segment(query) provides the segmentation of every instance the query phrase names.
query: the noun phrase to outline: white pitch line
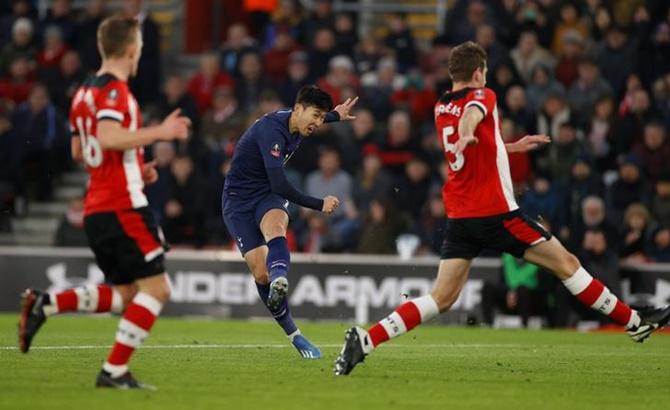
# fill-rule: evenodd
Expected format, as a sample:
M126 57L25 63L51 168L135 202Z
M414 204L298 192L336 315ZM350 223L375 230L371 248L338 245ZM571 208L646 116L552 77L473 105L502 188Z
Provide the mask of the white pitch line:
M141 349L240 349L286 348L292 346L288 344L177 344L173 345L152 345L142 346ZM516 344L414 344L410 345L406 344L389 344L384 348L506 348L533 347L528 345ZM30 348L30 350L80 350L103 349L109 349L111 345L66 345L62 346L35 346ZM317 346L325 348L332 348L341 347L343 344L317 344ZM17 346L0 346L0 350L18 350Z

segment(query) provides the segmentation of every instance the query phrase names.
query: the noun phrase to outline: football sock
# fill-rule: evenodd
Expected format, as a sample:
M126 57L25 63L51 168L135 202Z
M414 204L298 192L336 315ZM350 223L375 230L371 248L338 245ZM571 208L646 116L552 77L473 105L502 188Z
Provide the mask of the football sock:
M103 370L107 372L113 377L118 377L128 371L128 363L134 350L141 346L148 334L159 314L162 308L162 303L147 293L140 292L136 294L132 301L127 308L119 324L114 345L111 352L103 366Z
M376 347L380 344L405 333L422 323L431 319L439 314L439 309L437 304L431 295L426 295L416 299L406 302L398 307L393 313L380 321L368 330L369 340L371 346L370 350Z
M628 328L632 328L638 326L640 322L640 318L637 312L621 301L604 286L601 281L594 278L581 266L573 276L563 281L566 288L583 304L608 316L615 322Z
M286 277L289 269L290 257L287 240L285 237L277 237L267 242L268 249L267 262L267 267L270 277L270 282L281 276Z
M291 335L297 331L297 327L294 322L288 304L288 297L284 298L283 302L276 311L271 310L267 305L267 302L270 289L270 285L268 284L263 285L257 282L255 282L260 297L263 302L279 325L280 325L287 335Z
M97 313L108 312L121 313L123 306L121 295L111 286L104 284L95 285L91 284L77 287L60 292L54 292L48 293L48 299L44 305L44 312L46 316L68 312L80 312Z

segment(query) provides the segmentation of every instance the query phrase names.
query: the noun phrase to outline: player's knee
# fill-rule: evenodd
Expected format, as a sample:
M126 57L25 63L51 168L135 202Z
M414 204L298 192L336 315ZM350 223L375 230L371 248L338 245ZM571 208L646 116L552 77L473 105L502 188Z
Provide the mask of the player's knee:
M265 227L265 231L264 234L266 238L267 241L274 239L274 238L286 236L286 230L284 225L280 223L275 223L277 224L270 224L269 226Z
M560 264L560 268L558 272L557 272L562 280L564 280L572 276L579 268L581 264L578 258L573 254L567 251L566 251L561 259Z

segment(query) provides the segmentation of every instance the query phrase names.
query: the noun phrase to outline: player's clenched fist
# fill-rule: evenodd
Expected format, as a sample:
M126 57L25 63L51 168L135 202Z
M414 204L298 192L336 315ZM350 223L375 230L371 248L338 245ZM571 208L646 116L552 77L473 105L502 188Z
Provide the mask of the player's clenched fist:
M339 206L340 202L338 198L334 196L328 196L324 197L324 202L322 210L323 213L329 214L335 211Z

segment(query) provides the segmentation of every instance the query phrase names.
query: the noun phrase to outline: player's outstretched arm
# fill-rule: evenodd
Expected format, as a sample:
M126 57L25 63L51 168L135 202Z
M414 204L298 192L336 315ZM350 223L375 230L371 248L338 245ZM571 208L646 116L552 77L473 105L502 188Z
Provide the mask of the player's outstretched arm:
M81 145L81 141L80 137L77 135L71 138L71 151L72 159L79 162L83 161L83 153Z
M466 108L459 122L458 129L459 140L456 143L456 155L462 153L467 146L478 142L478 138L475 137L474 133L477 126L485 116L481 109L475 106L471 106Z
M284 174L283 167L271 167L265 169L271 186L272 192L288 200L301 206L313 209L319 211L325 211L324 206L324 200L303 194L294 187L293 187Z
M148 145L158 140L185 140L188 136L188 130L191 124L190 120L181 114L178 108L165 118L161 124L132 131L123 128L119 122L112 120L102 120L97 123L97 137L103 149L122 150Z
M551 137L544 135L527 135L519 140L513 143L505 144L506 151L509 153L518 152L525 152L533 150L544 144L551 142Z

